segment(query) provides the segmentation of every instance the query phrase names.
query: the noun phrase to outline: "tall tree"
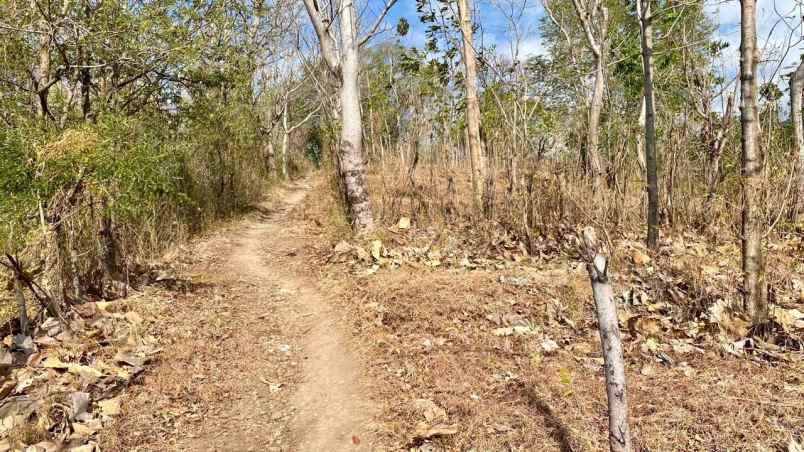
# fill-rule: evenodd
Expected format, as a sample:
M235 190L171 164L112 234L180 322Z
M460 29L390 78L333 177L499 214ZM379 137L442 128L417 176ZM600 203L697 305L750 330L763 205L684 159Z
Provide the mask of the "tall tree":
M751 316L755 325L767 322L767 292L763 254L763 223L760 207L761 203L762 175L764 162L759 147L757 115L757 86L756 69L757 63L756 32L756 0L741 0L741 33L740 66L742 147L742 240L743 302L745 308Z
M486 178L486 160L483 151L480 136L480 110L477 92L477 57L473 42L473 27L471 17L471 7L470 0L458 0L459 20L463 43L463 60L465 69L464 80L466 100L467 136L472 171L473 197L476 209L481 209L483 205L483 190Z
M606 38L609 20L608 11L602 0L572 0L575 11L584 31L588 48L592 53L594 69L594 81L593 90L589 105L588 123L586 144L587 166L595 191L600 187L600 182L603 176L603 163L599 148L600 134L599 130L605 84L606 50Z
M804 124L802 124L802 96L804 89L804 60L802 60L795 71L791 75L790 90L791 112L791 119L793 123L794 135L794 144L796 163L796 175L797 179L796 190L791 211L791 219L796 222L798 217L804 214Z
M648 201L647 224L647 244L649 248L654 249L658 246L659 230L659 191L658 187L655 112L655 100L653 82L653 33L651 7L651 0L637 0L637 7L641 31L641 41L644 78L645 135L644 148Z
M336 6L336 12L330 15L321 9L317 0L303 0L306 9L316 33L324 61L337 82L339 90L341 130L339 158L339 171L344 183L348 214L354 230L360 235L374 230L374 222L369 194L366 186L362 147L362 118L360 104L360 95L359 74L360 70L359 51L360 46L376 33L385 16L397 0L389 0L366 36L361 39L357 36L359 28L355 0L339 0L331 5ZM331 26L336 18L339 22L339 42L336 42Z

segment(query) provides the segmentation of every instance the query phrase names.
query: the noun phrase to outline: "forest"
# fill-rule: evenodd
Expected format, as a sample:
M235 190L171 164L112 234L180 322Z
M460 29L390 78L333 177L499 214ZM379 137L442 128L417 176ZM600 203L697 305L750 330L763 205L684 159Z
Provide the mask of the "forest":
M790 0L0 0L0 418L0 451L531 451L804 451L804 2Z

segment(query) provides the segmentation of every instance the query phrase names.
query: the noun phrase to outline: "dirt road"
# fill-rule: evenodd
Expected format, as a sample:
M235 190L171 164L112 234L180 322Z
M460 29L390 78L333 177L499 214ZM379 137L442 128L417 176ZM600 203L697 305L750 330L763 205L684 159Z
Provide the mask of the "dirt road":
M277 192L258 208L259 212L220 232L196 247L195 279L206 281L207 289L188 293L171 312L175 322L163 335L163 341L178 344L166 348L163 357L127 408L138 413L118 429L123 445L143 450L218 451L346 451L369 450L368 423L375 411L361 384L362 369L338 314L312 274L304 272L303 257L297 254L301 238L293 235L299 231L289 213L303 200L310 186L298 182ZM166 426L144 426L166 416L164 412L173 413Z

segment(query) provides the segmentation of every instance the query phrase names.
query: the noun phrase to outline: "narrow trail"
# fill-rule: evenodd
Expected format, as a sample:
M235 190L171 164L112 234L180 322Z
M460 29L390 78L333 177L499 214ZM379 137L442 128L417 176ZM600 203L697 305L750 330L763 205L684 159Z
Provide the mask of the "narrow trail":
M147 384L139 397L140 410L151 411L150 419L158 418L158 400L149 405L148 397L170 399L171 408L179 406L186 411L175 420L173 432L151 436L171 437L164 444L149 446L147 450L218 451L357 451L370 449L368 426L374 410L361 383L362 369L336 309L332 307L314 277L304 272L305 257L296 253L303 239L293 235L300 229L289 212L304 199L310 187L305 183L295 183L259 207L259 212L204 244L205 256L201 257L200 270L214 282L211 300L192 295L176 316L177 326L169 333L175 342L183 344L154 371L156 383ZM141 428L141 424L127 427L129 431ZM187 405L193 405L193 412L187 412Z

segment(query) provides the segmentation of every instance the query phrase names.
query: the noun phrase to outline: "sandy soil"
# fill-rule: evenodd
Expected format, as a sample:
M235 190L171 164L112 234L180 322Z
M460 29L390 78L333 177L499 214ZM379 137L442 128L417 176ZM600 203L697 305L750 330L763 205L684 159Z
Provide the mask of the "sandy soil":
M297 250L303 244L289 212L304 198L310 187L298 182L278 192L260 206L257 213L196 245L191 272L196 288L177 298L174 306L162 307L162 315L171 316L160 335L166 345L163 357L141 386L132 389L124 418L106 440L113 450L247 451L279 450L308 451L370 450L369 422L375 412L361 381L362 365L341 325L341 319L310 272L304 272L306 261Z

